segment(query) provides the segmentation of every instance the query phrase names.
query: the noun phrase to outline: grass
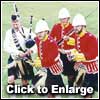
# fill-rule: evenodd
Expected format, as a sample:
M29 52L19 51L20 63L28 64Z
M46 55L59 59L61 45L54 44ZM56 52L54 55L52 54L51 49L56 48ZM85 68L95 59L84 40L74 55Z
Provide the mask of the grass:
M32 15L36 18L33 19L33 30L34 32L34 28L37 21L42 18L45 18L48 23L50 28L52 28L52 27L55 23L59 21L58 18L57 20L59 10L63 7L66 7L69 11L71 15L71 17L70 21L72 22L72 20L76 13L81 13L85 16L86 16L98 6L98 3L96 2L17 2L17 4L21 17L21 21L24 26L29 27L29 16ZM6 31L11 27L10 22L10 15L14 13L13 4L12 2L2 2L2 10L1 8L2 14L2 25L1 23L2 29L2 39L1 43L2 47L1 48L3 48L3 44ZM5 98L10 98L10 96L5 92L7 83L7 64L8 54L2 49L2 74L2 97ZM87 30L91 32L97 36L98 36L98 10L96 9L93 13L86 18L87 24ZM40 98L42 97L35 95L33 95L28 98ZM65 84L67 84L67 78L64 76L62 76ZM97 92L95 95L94 93L94 98L97 98L98 94ZM69 96L65 95L64 94L63 98L67 98ZM81 98L80 96L76 96L75 98ZM17 80L17 82L20 82L20 80ZM19 96L17 98L21 97L23 96Z

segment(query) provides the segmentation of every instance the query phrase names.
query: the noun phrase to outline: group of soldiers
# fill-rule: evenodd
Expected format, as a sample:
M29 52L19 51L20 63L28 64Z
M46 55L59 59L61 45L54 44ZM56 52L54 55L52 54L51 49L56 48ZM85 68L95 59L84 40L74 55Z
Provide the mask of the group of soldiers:
M25 44L29 38L29 29L22 26L20 20L16 14L12 15L11 16L11 22L12 26L6 33L5 39L4 42L4 48L6 52L10 54L8 61L8 85L10 84L15 85L15 80L21 75L22 82L22 86L26 86L29 84L29 80L31 80L33 85L41 85L43 82L47 88L48 87L49 90L48 97L51 98L55 97L55 95L51 93L51 86L54 85L59 85L60 87L65 86L65 85L61 76L61 74L65 75L68 80L68 85L71 86L78 86L93 87L93 89L97 91L98 89L98 64L97 66L98 60L98 41L96 37L91 33L87 31L86 26L87 26L86 21L83 15L79 14L76 15L73 20L72 24L71 25L70 18L71 17L69 11L65 8L63 8L59 10L58 18L60 22L55 24L50 31L47 23L44 19L40 19L36 24L34 33L31 33L31 38L32 40L29 45L34 44L29 48L27 48ZM33 61L31 55L34 54L35 53L38 55ZM34 73L33 67L40 69L37 73ZM88 94L84 97L89 98L93 97L92 96L91 94ZM84 78L82 77L81 81L79 83L78 80L83 74ZM66 84L67 86L67 81Z

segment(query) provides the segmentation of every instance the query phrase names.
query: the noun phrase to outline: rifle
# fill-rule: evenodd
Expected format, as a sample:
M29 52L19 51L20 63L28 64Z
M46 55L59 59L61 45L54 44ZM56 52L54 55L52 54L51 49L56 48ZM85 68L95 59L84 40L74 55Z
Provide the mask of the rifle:
M65 40L68 40L71 35L74 34L74 28L72 28L67 34L69 34L67 37L65 33L64 37L63 35L62 39L57 42L58 45L61 45L64 40L64 38L68 38Z
M61 40L59 40L57 44L60 45L62 45L60 44L64 41L64 37L66 36L66 34L70 34L67 36L67 41L71 35L74 34L74 29L73 27L70 31L63 36ZM86 17L85 15L85 19L86 19L95 11L97 11L95 10L99 7L97 7L91 11Z

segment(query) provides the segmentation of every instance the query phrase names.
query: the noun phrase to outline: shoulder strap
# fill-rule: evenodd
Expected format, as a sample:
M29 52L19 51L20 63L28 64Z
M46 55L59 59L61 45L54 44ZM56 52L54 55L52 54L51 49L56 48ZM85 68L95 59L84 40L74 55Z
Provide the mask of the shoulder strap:
M21 31L19 31L21 35L23 36L23 38L26 38L26 36L24 35L24 30L23 27L20 28L22 29L22 32ZM23 32L23 33L22 33Z
M17 49L23 51L24 51L20 45L15 32L13 28L12 30L12 36Z

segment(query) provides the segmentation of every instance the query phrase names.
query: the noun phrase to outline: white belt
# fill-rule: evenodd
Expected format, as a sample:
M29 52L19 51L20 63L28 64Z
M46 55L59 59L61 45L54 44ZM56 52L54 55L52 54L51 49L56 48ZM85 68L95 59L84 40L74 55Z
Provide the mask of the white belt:
M59 60L60 59L60 55L59 53L55 59L55 61Z

